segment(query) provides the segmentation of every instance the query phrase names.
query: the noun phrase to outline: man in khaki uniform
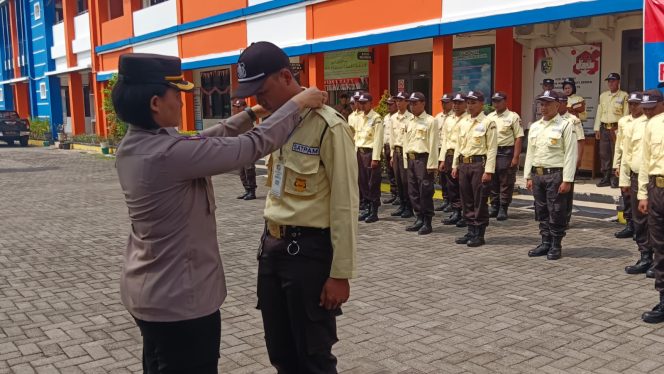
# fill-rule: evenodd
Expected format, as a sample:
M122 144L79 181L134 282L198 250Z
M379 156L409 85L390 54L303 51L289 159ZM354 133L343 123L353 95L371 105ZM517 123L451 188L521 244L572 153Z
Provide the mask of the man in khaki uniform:
M449 196L451 215L441 221L445 225L455 225L458 227L467 227L462 214L462 207L459 188L459 182L458 178L452 176L452 168L455 151L458 145L460 123L467 117L470 116L467 112L466 96L462 93L457 93L452 97L453 109L453 113L444 120L443 127L443 137L444 143L441 147L441 151L439 157L439 171L446 174L447 184L447 191Z
M497 145L497 127L495 121L487 118L483 111L485 97L481 91L469 91L466 97L469 115L460 123L458 145L454 153L452 177L458 178L464 217L468 227L468 233L454 241L458 244L465 244L470 247L478 247L485 244L485 231L489 223L488 206L488 198L491 186L491 181L496 168Z
M434 173L437 169L439 133L434 118L425 112L426 97L420 92L413 92L408 99L410 103L413 116L408 124L404 142L404 151L407 155L408 189L411 203L417 215L417 221L412 225L407 227L405 231L417 231L420 236L432 233L431 221L434 214L433 198L434 190Z
M584 144L585 142L585 135L581 119L569 111L568 102L569 98L565 93L557 92L558 96L558 101L560 104L558 112L562 119L566 120L572 123L574 127L574 131L577 141L577 156L576 171L580 167ZM570 185L570 192L567 200L568 204L567 209L567 226L569 229L569 225L573 212L574 190L575 183L573 181Z
M358 135L357 130L358 122L361 121L362 113L360 109L360 105L358 101L359 97L365 92L363 91L355 91L351 99L353 111L351 113L348 117L348 121L347 122L351 129L352 130L354 142L357 142ZM363 194L363 190L361 187L359 179L358 182L358 187L360 195L360 210L361 214L367 213L369 209L370 205L366 198ZM361 161L359 157L359 153L356 152L356 158L358 166L358 171L361 167Z
M500 221L507 220L508 216L507 212L512 200L520 158L524 133L521 123L521 119L518 114L508 109L507 104L507 93L498 90L491 98L495 111L490 113L487 117L488 120L496 123L497 127L497 141L498 147L496 161L496 169L492 179L492 186L490 194L491 206L489 210L489 217L495 217Z
M660 301L652 310L643 314L641 319L648 323L659 323L664 322L664 99L660 91L655 90L644 91L641 106L649 119L644 132L641 145L642 150L641 157L641 163L638 178L639 187L638 191L639 209L640 213L648 215L647 224L649 236L649 244L654 252L654 262L652 267L655 279L655 287L659 294Z
M399 111L398 110L395 98L392 96L386 101L388 112L383 118L384 138L383 152L390 188L391 197L381 201L385 204L400 205L399 195L394 168L390 166L391 164L391 150L390 141L392 130L392 116Z
M524 176L527 182L527 188L532 191L534 199L535 218L539 223L540 234L542 239L539 246L528 252L528 257L547 256L547 260L559 260L562 255L562 238L566 235L568 200L570 194L571 184L574 180L577 158L577 143L573 122L562 119L558 113L559 106L558 95L555 91L545 91L536 99L541 102L542 118L532 124L529 131Z
M372 110L372 96L367 93L362 93L358 99L358 105L360 108L360 114L356 119L356 140L355 145L357 149L357 156L360 161L359 168L359 179L361 195L365 196L370 207L359 215L359 220L368 223L378 222L378 210L381 204L380 198L381 194L381 181L380 160L383 147L384 128L381 116Z
M444 132L443 132L445 120L452 114L453 104L452 100L453 94L446 93L441 98L441 102L443 110L434 117L440 134L439 141L439 158L441 153L445 153L446 150L441 149L441 148L445 142L444 137ZM443 196L443 200L442 204L434 209L436 211L443 211L450 205L447 187L447 174L441 171L438 172L439 179L439 183L441 187L441 191Z
M241 181L245 190L244 194L237 196L237 199L250 200L256 199L255 191L257 186L256 181L256 168L254 163L250 164L240 168L239 171ZM247 102L243 99L235 99L232 101L231 112L231 116L243 112L247 107Z
M624 196L630 200L630 204L633 208L632 214L633 236L640 253L640 259L632 266L625 267L625 273L630 274L645 274L652 265L653 259L653 253L648 241L647 215L642 214L638 209L638 177L642 159L642 140L648 120L641 107L642 92L633 92L629 95L628 102L631 115L624 117L619 121L619 126L622 142L616 145L616 149L620 146L622 153L621 161L618 167L619 173L619 185Z
M602 178L596 186L603 187L607 186L618 187L618 181L615 175L612 176L612 170L619 165L612 165L616 142L616 133L619 119L628 114L627 93L620 89L620 75L616 73L610 73L606 79L609 90L604 92L600 95L599 103L595 117L595 122L594 126L595 136L600 142L599 147L600 160L601 164Z
M412 206L410 200L408 189L407 159L404 150L404 146L409 122L413 118L413 114L408 110L408 100L409 94L405 92L398 92L395 98L397 104L398 112L391 116L391 121L392 129L391 133L390 144L392 156L391 163L394 170L401 204L397 210L391 213L391 216L406 218L410 218L414 215Z
M349 279L356 276L356 251L357 213L359 208L357 184L358 172L351 130L342 115L325 105L322 109L300 111L300 122L284 146L272 154L268 166L268 184L270 188L264 213L267 227L260 244L257 293L265 331L265 338L270 361L279 372L288 373L336 372L336 357L331 353L332 345L338 341L336 330L336 316L341 314L340 306L349 299ZM302 90L290 71L289 59L281 49L269 42L258 42L251 45L240 55L238 65L239 86L235 94L239 96L256 95L257 101L268 110L277 110L291 97Z

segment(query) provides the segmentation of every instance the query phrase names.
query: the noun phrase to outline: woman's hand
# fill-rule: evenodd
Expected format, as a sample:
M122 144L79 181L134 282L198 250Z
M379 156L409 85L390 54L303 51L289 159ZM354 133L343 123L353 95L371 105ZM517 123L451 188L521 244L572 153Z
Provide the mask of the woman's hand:
M315 87L311 87L304 90L295 96L291 100L302 108L321 108L327 101L328 95L326 91L322 91Z

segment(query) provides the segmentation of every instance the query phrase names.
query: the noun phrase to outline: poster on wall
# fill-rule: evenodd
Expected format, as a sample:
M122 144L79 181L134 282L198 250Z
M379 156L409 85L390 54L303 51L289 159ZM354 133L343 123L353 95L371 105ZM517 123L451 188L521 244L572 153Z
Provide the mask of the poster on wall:
M588 118L584 123L584 128L588 131L592 131L596 109L598 102L602 78L600 70L601 62L601 44L597 43L562 47L540 48L535 49L533 91L536 95L542 92L542 81L546 78L554 79L554 90L562 91L562 82L567 78L575 78L577 93L585 99ZM534 105L534 118L539 119L540 115L539 107Z
M644 4L644 65L643 69L644 73L644 80L645 90L657 88L664 91L664 3L656 0L646 0Z
M473 90L481 91L485 96L488 102L490 102L490 98L493 92L493 77L494 59L493 46L482 46L478 47L458 49L453 50L453 92L467 92Z
M355 49L325 53L324 60L324 77L326 81L326 86L329 79L331 86L341 86L334 82L336 80L347 79L357 79L368 76L369 65L369 61L358 59L358 53L368 53L368 48L361 48L359 49Z

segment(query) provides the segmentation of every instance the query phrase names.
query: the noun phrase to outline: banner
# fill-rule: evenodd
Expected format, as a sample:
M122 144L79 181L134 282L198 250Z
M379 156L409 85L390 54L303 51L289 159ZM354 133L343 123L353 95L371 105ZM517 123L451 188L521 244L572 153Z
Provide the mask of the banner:
M646 90L657 88L664 91L664 0L645 0L644 10L644 85Z
M367 77L369 69L369 60L358 60L358 52L368 52L368 48L355 49L324 53L324 78L329 80L334 79L352 78Z
M453 92L466 92L475 90L480 91L485 95L486 102L490 102L493 91L493 46L478 47L458 49L453 50Z
M362 89L367 85L363 84L366 79L358 78L346 78L342 79L328 79L324 80L325 90L328 91L353 91Z
M533 91L535 95L542 93L542 81L546 78L555 80L554 89L562 92L562 82L567 78L574 78L577 88L577 94L585 99L588 118L584 123L584 128L592 130L594 123L594 118L599 98L602 79L600 68L601 64L601 43L562 47L540 48L535 49ZM534 104L534 120L540 118L539 107Z

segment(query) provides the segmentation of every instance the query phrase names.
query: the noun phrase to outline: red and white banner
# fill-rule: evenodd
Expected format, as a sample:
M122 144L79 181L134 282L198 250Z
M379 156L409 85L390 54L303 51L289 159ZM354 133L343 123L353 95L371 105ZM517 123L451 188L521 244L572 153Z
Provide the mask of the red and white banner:
M326 91L348 91L359 90L363 88L362 82L362 78L344 78L342 79L326 79L324 82Z

